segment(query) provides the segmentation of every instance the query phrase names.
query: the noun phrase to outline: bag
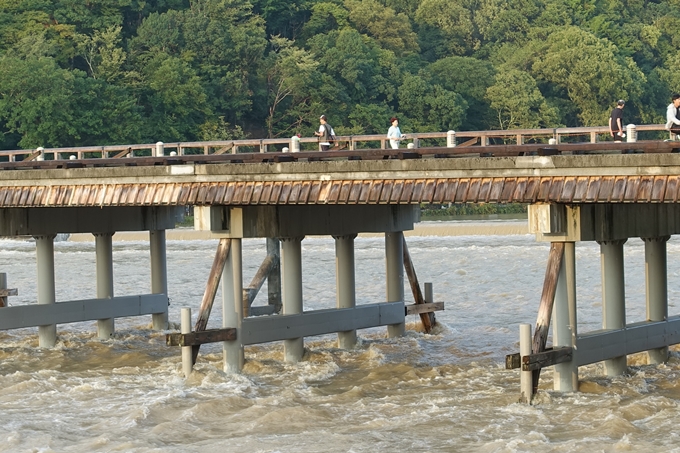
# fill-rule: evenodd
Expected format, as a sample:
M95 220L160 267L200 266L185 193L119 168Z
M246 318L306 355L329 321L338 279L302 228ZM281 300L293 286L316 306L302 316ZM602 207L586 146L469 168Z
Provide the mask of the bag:
M330 143L336 142L336 147L337 145L337 140L336 136L332 133L332 129L330 125L326 124L324 124L325 134L325 139Z

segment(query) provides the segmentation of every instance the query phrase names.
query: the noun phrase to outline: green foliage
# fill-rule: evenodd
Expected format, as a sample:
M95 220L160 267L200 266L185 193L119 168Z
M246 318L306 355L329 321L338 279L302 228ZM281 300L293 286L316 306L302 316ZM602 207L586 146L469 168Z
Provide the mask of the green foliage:
M517 203L488 203L476 204L454 203L449 205L429 204L421 204L421 215L426 218L429 217L448 217L455 216L478 215L516 214L527 214L527 204Z
M672 92L679 91L680 0L614 0L606 2L573 0L27 0L0 0L0 147L101 145L145 141L226 140L249 136L287 137L299 132L309 137L318 127L318 116L325 113L338 134L385 134L390 116L397 115L405 132L604 125L616 99L626 98L625 123L661 123Z

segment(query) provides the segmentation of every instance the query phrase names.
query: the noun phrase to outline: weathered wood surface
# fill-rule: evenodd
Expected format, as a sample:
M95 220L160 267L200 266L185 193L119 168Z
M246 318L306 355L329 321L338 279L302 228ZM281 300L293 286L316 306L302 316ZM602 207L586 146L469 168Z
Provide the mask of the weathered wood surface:
M508 370L517 369L521 367L521 354L519 353L512 353L514 354L510 354L506 355L505 360L505 368Z
M425 304L426 302L421 291L417 277L405 239L403 239L403 258L405 270L411 287L416 304ZM419 313L425 332L430 333L434 324L435 324L436 320L433 313L429 312L423 312Z
M276 257L271 255L267 255L258 269L249 286L243 289L243 316L245 317L249 316L250 307L260 290L265 281L275 266Z
M231 239L225 238L220 239L220 240L210 273L200 308L197 320L193 331L198 332L205 331L221 277L231 245ZM192 354L192 359L195 365L201 344L193 345Z
M545 351L545 350L556 290L557 283L564 253L564 242L553 242L551 245L541 298L532 344L532 353L535 354ZM533 394L537 391L540 374L540 368L533 371L532 379L533 383Z
M522 363L521 367L523 371L535 371L540 369L546 367L565 362L571 361L573 356L573 349L570 347L559 347L557 348L551 348L541 352L522 357Z
M405 306L405 315L412 315L426 313L430 313L436 311L444 311L444 302L435 302L433 303L428 303L408 305Z
M18 294L18 290L16 289L0 289L0 297L15 296L19 295Z
M199 346L202 344L226 341L231 341L237 339L237 329L233 328L225 328L223 329L213 329L183 334L181 333L176 333L166 334L166 344L169 346Z

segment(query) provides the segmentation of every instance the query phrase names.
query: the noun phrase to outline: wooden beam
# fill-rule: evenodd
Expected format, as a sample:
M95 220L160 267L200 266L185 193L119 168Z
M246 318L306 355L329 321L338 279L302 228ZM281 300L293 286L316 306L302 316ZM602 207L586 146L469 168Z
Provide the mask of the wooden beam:
M551 245L541 298L532 345L532 353L535 354L545 351L545 350L556 290L557 282L561 266L564 253L564 242L552 242ZM533 384L533 394L537 393L538 382L540 375L540 368L533 370L532 380Z
M223 329L212 329L199 332L194 332L185 334L177 333L166 334L166 345L171 346L199 346L202 344L236 340L237 336L237 329L233 328L225 328Z
M243 289L243 316L246 317L249 315L249 309L262 286L272 270L275 266L275 257L271 255L267 255L258 269L249 286Z
M508 370L517 369L521 367L521 354L519 353L516 353L512 354L506 355L505 360L505 368Z
M564 362L571 361L573 357L573 348L569 347L559 347L557 348L548 348L543 352L522 357L520 353L506 355L505 360L505 366L508 370L521 368L524 371L532 371Z
M18 294L18 290L16 289L0 289L0 297L15 296L19 295Z
M216 293L231 245L231 239L221 237L210 273L195 326L194 331L197 332L205 331ZM192 349L192 361L195 365L199 352L200 344L195 344Z
M126 148L113 156L112 158L120 158L124 157L129 154L132 150L131 148Z
M573 356L573 349L570 347L560 347L556 348L551 348L539 353L537 353L522 357L522 371L535 371L540 369L546 367L565 362L571 361Z
M456 146L459 147L465 147L475 145L479 139L479 137L475 137L473 138L468 140Z
M230 150L234 147L234 143L232 141L232 143L217 150L212 154L214 155L220 155Z
M405 239L402 235L403 245L403 256L404 266L413 294L416 305L425 304L425 302L410 255ZM434 324L437 323L433 313L427 312L421 312L420 316L425 332L430 333Z
M444 302L435 302L433 303L428 303L408 305L405 306L405 315L412 315L426 313L430 313L436 311L444 311Z

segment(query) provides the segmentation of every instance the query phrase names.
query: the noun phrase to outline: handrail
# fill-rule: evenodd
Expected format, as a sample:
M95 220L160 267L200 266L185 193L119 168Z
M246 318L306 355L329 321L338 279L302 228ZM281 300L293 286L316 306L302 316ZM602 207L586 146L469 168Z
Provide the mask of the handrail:
M11 162L26 160L35 154L39 154L36 160L44 160L46 155L55 160L62 159L66 155L71 159L84 159L86 154L90 154L89 158L135 158L135 151L148 151L152 156L197 154L186 151L199 148L202 154L238 154L241 147L253 148L262 153L274 151L278 152L292 146L292 139L286 138L257 139L187 142L155 143L74 147L26 149L16 150L0 150L0 161L7 159ZM492 144L491 139L501 139L506 145L508 140L518 144L524 144L527 139L542 140L554 139L556 144L562 143L562 138L584 136L590 137L586 141L573 143L598 143L601 135L609 135L609 128L605 126L573 127L530 129L411 133L406 134L407 140L413 141L409 147L420 148L422 140L445 140L453 134L454 145L469 146L488 146ZM386 149L388 145L387 135L381 134L338 136L337 141L342 144L341 149L356 150L359 144L369 142L379 142L380 149ZM663 124L634 125L637 132L653 132L666 131ZM319 137L298 137L300 144L319 143ZM307 151L316 151L314 148Z

